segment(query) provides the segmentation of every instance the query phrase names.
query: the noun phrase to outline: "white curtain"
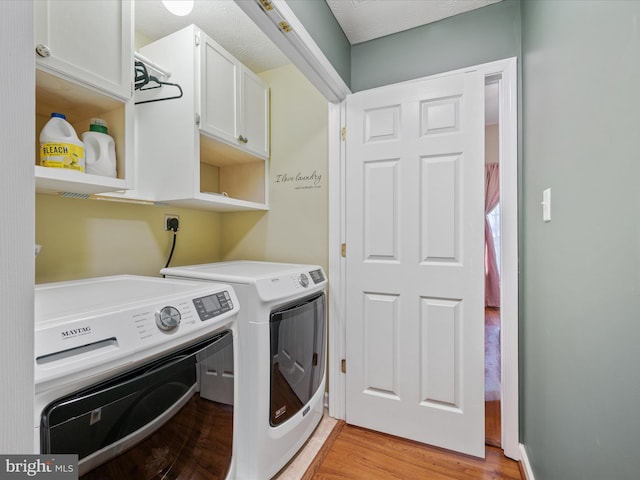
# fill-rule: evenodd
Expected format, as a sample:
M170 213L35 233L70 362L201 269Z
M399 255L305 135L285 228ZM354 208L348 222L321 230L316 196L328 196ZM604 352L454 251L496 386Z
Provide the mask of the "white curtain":
M500 307L500 284L499 273L496 261L496 255L492 231L487 216L496 206L500 200L499 167L497 163L485 164L485 305L492 307Z

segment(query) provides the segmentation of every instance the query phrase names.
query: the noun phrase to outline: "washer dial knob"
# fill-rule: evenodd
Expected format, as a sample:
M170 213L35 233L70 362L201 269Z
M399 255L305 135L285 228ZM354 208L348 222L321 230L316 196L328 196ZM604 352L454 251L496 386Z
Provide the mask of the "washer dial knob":
M166 332L170 332L178 328L181 320L181 315L178 309L174 307L170 306L166 306L161 309L155 313L156 323L159 329Z
M307 275L303 273L304 274L300 274L299 279L298 277L299 282L302 286L306 288L309 284L309 280Z

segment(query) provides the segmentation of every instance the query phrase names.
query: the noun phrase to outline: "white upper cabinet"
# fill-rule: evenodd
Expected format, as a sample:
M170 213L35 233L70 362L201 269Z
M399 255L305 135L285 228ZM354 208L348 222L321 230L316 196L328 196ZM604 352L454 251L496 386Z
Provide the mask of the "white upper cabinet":
M200 32L200 40L201 44L200 75L201 130L210 134L231 144L237 144L240 135L239 126L240 70L241 66L237 60L208 37Z
M34 53L36 60L35 163L36 191L40 193L64 193L76 195L92 195L129 189L133 183L135 169L133 163L133 32L133 1L127 0L91 1L39 0L34 3L35 36ZM117 177L113 178L66 169L40 166L38 137L40 132L49 119L52 112L64 113L78 135L88 130L91 118L101 118L107 121L109 133L115 140Z
M240 134L244 137L240 140L248 151L265 158L269 156L269 91L266 83L245 67L242 66L241 72L240 121Z
M264 158L269 157L269 133L268 128L269 94L268 85L215 42L201 32L200 84L201 88L201 119L200 130L230 145Z
M137 147L136 163L137 171L136 191L129 193L141 199L168 203L185 207L225 211L268 210L269 104L268 86L198 28L192 25L142 47L139 52L149 60L171 72L162 88L135 90L135 112ZM174 83L180 86L182 94L176 99Z
M133 35L132 21L133 17L133 2L129 0L115 1L39 0L35 2L35 49L36 61L39 68L111 94L126 100L132 96Z

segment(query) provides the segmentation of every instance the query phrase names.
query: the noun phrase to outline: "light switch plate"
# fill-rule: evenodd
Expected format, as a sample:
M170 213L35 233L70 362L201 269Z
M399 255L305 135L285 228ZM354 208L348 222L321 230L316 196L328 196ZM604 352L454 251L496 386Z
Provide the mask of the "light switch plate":
M542 202L543 212L543 221L548 223L551 219L551 191L549 187L543 191L543 198Z

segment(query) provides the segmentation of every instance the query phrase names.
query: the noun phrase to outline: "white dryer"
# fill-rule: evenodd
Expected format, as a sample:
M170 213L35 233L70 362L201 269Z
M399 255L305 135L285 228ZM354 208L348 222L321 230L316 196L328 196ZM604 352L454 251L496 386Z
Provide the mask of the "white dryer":
M320 266L246 261L234 261L163 269L161 273L168 277L223 282L232 286L242 306L238 316L238 357L237 402L234 407L237 429L234 433L237 440L236 460L237 478L243 480L270 479L287 464L306 441L321 420L324 404L326 348L326 277Z

